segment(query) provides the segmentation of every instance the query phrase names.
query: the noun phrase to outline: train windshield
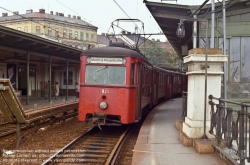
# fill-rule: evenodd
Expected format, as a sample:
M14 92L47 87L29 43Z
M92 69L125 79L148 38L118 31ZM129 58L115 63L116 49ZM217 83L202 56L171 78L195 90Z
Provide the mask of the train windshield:
M99 66L91 65L87 65L86 68L85 81L86 83L99 84L125 84L125 75L126 67L122 66L103 66L97 65Z

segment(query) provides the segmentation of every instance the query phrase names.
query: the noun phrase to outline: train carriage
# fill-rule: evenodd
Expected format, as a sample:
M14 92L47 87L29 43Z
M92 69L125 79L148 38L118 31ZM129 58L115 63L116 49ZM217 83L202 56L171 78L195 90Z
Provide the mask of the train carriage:
M147 109L163 100L171 97L174 95L169 91L173 89L170 83L174 83L171 79L174 73L170 73L166 70L152 66L143 55L136 51L121 47L110 46L108 47L103 47L90 49L83 52L81 56L80 84L79 107L79 111L78 115L79 121L85 121L98 124L99 125L117 125L134 123L141 119L143 114ZM182 84L178 84L180 89Z
M117 47L104 47L100 48L95 48L85 51L81 56L80 88L79 105L79 120L82 121L88 120L101 125L105 125L128 124L140 119L142 114L141 107L144 107L150 103L150 90L151 82L148 78L153 66L148 63L145 57L135 51L128 49Z

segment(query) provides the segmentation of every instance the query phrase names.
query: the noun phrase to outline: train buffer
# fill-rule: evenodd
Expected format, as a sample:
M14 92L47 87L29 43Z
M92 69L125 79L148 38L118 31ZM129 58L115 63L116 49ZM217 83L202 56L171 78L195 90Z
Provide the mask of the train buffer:
M58 115L56 114L66 113L71 110L76 111L78 107L78 102L70 102L66 104L59 104L54 106L42 108L36 111L33 111L25 113L24 109L12 86L9 79L0 79L0 111L3 115L5 119L8 123L30 124L36 121L40 120L44 120L53 116Z

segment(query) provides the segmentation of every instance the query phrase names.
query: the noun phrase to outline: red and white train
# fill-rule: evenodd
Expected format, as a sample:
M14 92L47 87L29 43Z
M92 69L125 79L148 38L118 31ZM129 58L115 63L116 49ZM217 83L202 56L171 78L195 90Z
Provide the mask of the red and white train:
M80 83L79 105L78 116L79 121L93 122L99 125L117 125L133 123L139 121L146 110L164 100L172 98L181 95L182 91L187 91L187 76L183 73L168 70L153 66L143 55L136 51L121 47L110 46L106 47L95 48L84 51L81 56Z

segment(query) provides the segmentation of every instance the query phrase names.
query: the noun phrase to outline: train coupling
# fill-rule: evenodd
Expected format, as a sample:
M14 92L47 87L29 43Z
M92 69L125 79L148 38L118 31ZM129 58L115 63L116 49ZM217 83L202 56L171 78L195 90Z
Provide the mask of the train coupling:
M101 125L105 125L106 123L106 118L108 116L104 113L98 113L94 112L92 115L92 122L98 125L99 129Z

